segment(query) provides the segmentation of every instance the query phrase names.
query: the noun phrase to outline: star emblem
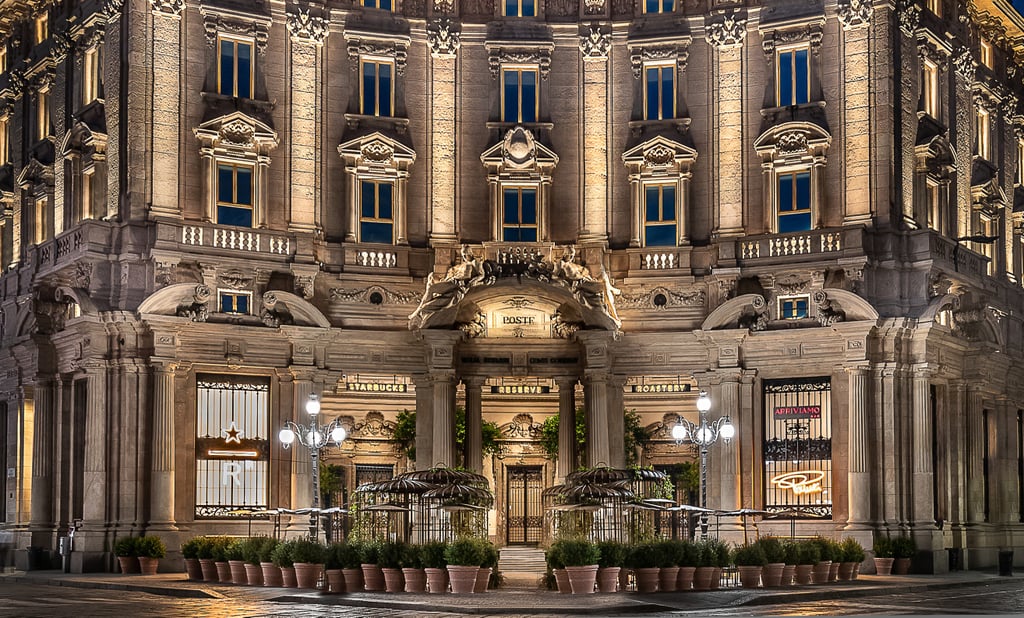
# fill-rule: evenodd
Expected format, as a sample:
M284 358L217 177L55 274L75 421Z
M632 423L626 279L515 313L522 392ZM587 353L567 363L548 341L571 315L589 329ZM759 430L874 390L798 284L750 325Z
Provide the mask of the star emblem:
M237 427L235 421L231 421L230 427L222 431L224 435L226 443L233 443L240 444L241 442L240 437L242 433Z

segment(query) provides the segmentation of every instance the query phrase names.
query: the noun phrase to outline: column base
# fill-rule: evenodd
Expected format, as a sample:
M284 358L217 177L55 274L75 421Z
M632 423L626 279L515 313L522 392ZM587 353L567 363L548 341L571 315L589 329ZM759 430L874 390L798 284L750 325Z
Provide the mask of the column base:
M16 569L22 571L51 570L60 568L60 556L54 551L48 548L35 547L31 547L26 549L17 549L14 553L14 561Z
M84 573L107 572L112 571L112 554L109 552L87 551L72 551L70 558L70 573Z

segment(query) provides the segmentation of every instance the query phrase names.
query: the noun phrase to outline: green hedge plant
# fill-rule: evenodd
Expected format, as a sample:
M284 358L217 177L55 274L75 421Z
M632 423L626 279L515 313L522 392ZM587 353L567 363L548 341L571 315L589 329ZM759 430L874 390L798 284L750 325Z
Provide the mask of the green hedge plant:
M733 552L732 559L736 566L748 566L753 567L760 566L762 567L768 564L768 559L762 546L756 543L737 547Z
M636 545L630 548L627 561L627 566L632 569L649 568L656 568L657 566L654 545L649 542L644 544Z
M136 556L143 557L160 559L165 557L166 553L166 548L164 543L159 537L151 536L143 536L136 539Z
M272 563L273 559L272 557L275 550L281 543L276 539L268 537L261 543L259 550L259 559L261 563Z
M842 562L862 562L865 560L866 556L864 549L857 540L852 537L848 537L841 542L842 558Z
M799 553L799 560L798 564L803 565L814 565L821 561L819 545L812 541L804 541L799 543L800 548Z
M116 557L135 557L139 555L138 550L138 538L134 537L123 537L116 540L112 549Z
M599 567L603 568L616 567L624 567L628 553L628 547L623 544L613 541L602 541L597 544L600 557L598 563Z
M206 540L206 537L200 536L195 536L183 543L182 542L181 549L182 555L184 559L197 559L200 547Z
M377 565L379 560L380 544L373 542L370 542L359 545L361 564L368 564Z
M774 563L782 563L786 562L786 552L784 544L778 537L770 536L763 536L755 543L761 547L769 564Z
M445 548L445 559L448 565L463 566L481 566L486 558L481 545L477 539L469 537L463 537L454 541Z
M243 561L244 559L243 549L244 541L243 539L232 539L226 544L225 551L225 559L229 561Z
M443 542L432 542L421 545L421 561L424 568L443 569L447 567L446 552L447 544Z
M272 551L271 556L271 561L275 566L283 568L293 567L294 561L292 555L292 551L295 541L285 541L275 546Z
M879 536L874 540L873 547L873 552L876 558L894 558L894 549L892 540L886 536Z
M906 536L900 536L892 540L893 557L899 559L908 558L912 558L916 555L917 551L916 543L913 538Z
M562 564L566 567L586 566L599 564L600 558L600 551L595 544L587 540L567 539L557 540L553 545L552 549L558 548L557 550Z
M291 550L291 556L294 563L301 563L322 564L324 561L325 547L321 544L315 541L308 539L296 539Z
M394 569L401 568L403 555L405 551L405 544L400 542L385 542L380 547L377 563L379 567Z

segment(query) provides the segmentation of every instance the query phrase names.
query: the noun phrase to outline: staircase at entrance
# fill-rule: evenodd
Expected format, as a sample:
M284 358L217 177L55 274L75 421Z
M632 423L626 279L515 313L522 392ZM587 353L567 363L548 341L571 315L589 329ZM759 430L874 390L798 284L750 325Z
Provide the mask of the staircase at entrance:
M499 570L504 577L504 586L511 588L535 588L538 584L538 579L543 576L546 570L546 564L543 550L534 547L524 546L508 546L500 549Z

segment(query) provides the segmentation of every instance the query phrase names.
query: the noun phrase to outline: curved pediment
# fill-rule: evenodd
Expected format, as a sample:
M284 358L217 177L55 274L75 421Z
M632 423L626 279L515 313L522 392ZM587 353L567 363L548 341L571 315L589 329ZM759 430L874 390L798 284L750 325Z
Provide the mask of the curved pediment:
M205 304L213 296L209 287L202 284L186 283L172 285L156 290L139 305L137 312L141 315L151 314L160 315L176 315L180 307L195 304Z
M804 120L784 122L771 126L760 135L754 142L754 148L761 156L778 162L793 160L802 160L823 155L831 142L831 136L826 128L814 122Z
M92 149L102 153L106 150L107 140L107 134L96 131L86 123L80 120L75 122L66 134L59 147L60 156L65 157L74 152L81 152Z
M32 157L27 164L23 167L16 180L17 185L25 189L29 189L35 185L41 184L52 185L54 181L53 165L45 165L36 158Z
M726 301L709 314L702 324L701 329L705 331L728 328L738 328L742 317L756 313L767 315L765 310L766 304L764 297L759 294L745 294Z

